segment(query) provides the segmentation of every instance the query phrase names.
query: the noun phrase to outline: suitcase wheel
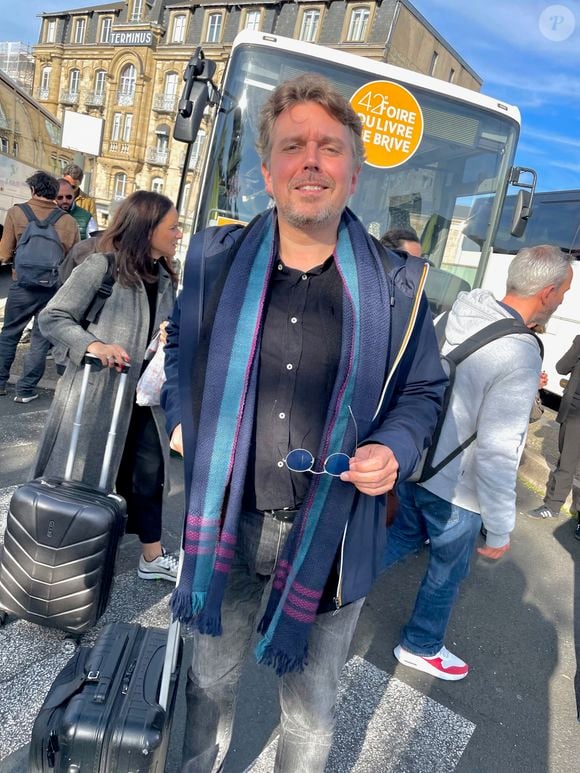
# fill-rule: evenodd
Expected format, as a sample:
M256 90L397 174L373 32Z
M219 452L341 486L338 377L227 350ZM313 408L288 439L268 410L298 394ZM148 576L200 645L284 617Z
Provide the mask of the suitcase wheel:
M0 627L4 626L7 621L8 615L8 613L4 611L0 611Z
M80 643L80 638L73 636L66 636L62 643L62 650L64 654L68 654L72 655L78 647Z

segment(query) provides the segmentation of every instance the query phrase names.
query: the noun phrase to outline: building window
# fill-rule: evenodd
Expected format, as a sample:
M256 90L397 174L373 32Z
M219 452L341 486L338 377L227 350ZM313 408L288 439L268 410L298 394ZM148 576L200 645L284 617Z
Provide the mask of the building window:
M173 20L171 42L176 43L183 43L185 39L186 21L186 15L181 14L174 16Z
M111 135L111 140L116 141L120 139L122 120L122 114L118 112L114 112L113 117Z
M156 130L156 149L159 155L166 155L168 151L168 143L169 139L167 127L163 125Z
M261 11L248 11L246 14L244 28L248 30L256 31L260 31L261 15Z
M3 136L0 136L0 151L3 153L8 154L9 150L9 142L7 138Z
M120 80L120 86L117 99L119 105L132 105L134 97L136 82L136 69L133 64L129 64L121 71Z
M129 21L140 21L142 16L143 6L143 0L133 0L132 10Z
M455 81L455 70L454 68L450 68L448 81L451 83L454 83Z
M75 44L83 44L84 40L86 21L85 19L77 19L75 23L75 27L74 40Z
M219 43L221 39L222 22L223 18L222 13L210 13L208 18L206 41L210 43Z
M361 8L356 8L352 10L347 37L347 41L358 42L365 42L366 37L370 13L368 8L365 7Z
M164 84L164 96L168 98L172 98L176 96L177 93L179 77L177 73L172 72L166 74Z
M79 91L80 79L80 70L76 69L72 69L69 74L69 91L71 95L78 95Z
M113 200L119 200L125 198L126 194L127 186L127 176L124 172L120 172L115 174L113 182Z
M438 54L435 50L432 55L431 63L429 73L432 77L435 73L435 71L437 63L438 58Z
M50 43L54 43L56 39L56 20L48 20L46 24L46 29L45 42Z
M301 27L299 35L299 39L308 42L315 42L317 39L319 29L320 17L320 10L308 10L303 13Z
M197 166L201 154L203 150L206 138L205 132L201 129L197 133L196 139L193 145L190 160L190 170Z
M104 95L107 73L105 70L98 70L95 75L94 87L94 91L95 95L101 97Z
M125 117L122 136L122 142L129 142L131 133L132 123L132 114L128 113Z
M110 17L103 18L101 23L100 38L100 43L105 43L109 42L109 40L112 24L112 18Z
M49 95L50 84L51 70L52 68L49 66L43 68L41 72L41 80L39 94L39 99L47 99Z
M161 194L163 193L163 187L164 183L163 179L159 177L154 177L151 182L151 190L156 193Z

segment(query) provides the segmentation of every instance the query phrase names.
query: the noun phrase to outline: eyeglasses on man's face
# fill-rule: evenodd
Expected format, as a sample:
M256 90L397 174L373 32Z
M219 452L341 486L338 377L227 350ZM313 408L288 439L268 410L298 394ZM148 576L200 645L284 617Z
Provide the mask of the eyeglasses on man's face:
M58 195L56 198L57 201L64 200L71 200L73 199L73 195L72 194L70 195Z

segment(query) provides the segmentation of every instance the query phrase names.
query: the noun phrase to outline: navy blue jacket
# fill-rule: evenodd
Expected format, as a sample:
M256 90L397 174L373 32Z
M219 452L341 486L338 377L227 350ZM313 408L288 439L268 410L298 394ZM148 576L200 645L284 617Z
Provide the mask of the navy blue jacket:
M384 312L392 318L387 328L391 335L389 363L385 363L384 397L379 408L370 405L367 417L357 417L359 444L374 442L390 447L399 463L399 481L405 480L413 471L434 430L447 380L442 368L430 311L422 290L428 268L423 260L387 251L375 240L374 245L394 288L389 307ZM167 329L168 339L165 348L166 383L163 389L161 403L166 413L168 431L170 435L178 424L182 424L186 500L190 493L195 443L196 412L203 382L203 365L196 361L196 355L210 335L214 308L228 268L235 256L237 240L243 236L243 230L235 226L208 229L192 236L185 265L183 290L178 297ZM385 539L386 496L372 497L358 493L355 497L340 553L339 584L335 594L338 606L366 596L381 570Z

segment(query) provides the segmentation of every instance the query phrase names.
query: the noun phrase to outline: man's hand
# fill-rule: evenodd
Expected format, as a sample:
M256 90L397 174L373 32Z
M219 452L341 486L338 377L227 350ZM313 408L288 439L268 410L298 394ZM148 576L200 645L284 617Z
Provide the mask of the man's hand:
M391 449L384 445L372 443L357 449L355 455L351 458L349 471L341 474L341 480L352 483L361 493L373 496L381 495L393 489L397 479L399 465Z
M183 457L183 450L182 431L181 424L178 424L173 431L171 436L170 443L170 448L178 453Z
M481 548L477 548L477 552L484 557L493 560L497 560L501 558L510 548L510 543L498 548L492 548L486 545L485 547Z

